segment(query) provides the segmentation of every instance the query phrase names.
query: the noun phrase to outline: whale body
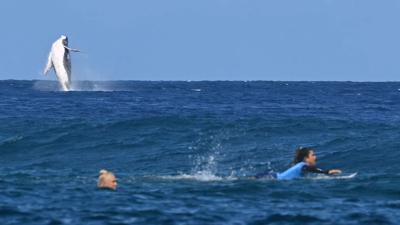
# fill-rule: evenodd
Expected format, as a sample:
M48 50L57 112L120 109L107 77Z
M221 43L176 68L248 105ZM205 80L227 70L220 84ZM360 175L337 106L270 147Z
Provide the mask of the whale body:
M70 52L73 51L80 52L76 49L72 49L68 47L68 38L64 35L63 35L53 43L48 58L47 64L44 70L44 75L46 75L53 67L59 82L63 90L67 91L71 90L71 63Z

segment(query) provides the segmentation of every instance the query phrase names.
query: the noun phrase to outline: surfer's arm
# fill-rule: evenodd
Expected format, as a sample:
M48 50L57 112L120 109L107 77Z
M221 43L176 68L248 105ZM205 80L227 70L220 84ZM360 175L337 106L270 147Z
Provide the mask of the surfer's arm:
M329 171L331 170L325 170L318 168L314 166L307 166L307 165L303 167L303 171L305 172L316 173L325 174L329 174Z
M335 169L331 169L325 170L318 168L314 166L304 166L303 171L306 172L316 173L325 174L340 174L341 172L341 170Z
M329 174L338 174L342 173L342 171L338 169L330 169L329 172Z

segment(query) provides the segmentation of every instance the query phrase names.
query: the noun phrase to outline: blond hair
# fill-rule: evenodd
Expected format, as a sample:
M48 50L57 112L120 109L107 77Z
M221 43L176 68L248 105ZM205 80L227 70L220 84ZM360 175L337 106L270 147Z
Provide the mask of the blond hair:
M104 181L106 177L111 175L114 176L116 176L113 173L104 169L101 169L99 172L99 176L97 186L99 187L103 187L104 185Z

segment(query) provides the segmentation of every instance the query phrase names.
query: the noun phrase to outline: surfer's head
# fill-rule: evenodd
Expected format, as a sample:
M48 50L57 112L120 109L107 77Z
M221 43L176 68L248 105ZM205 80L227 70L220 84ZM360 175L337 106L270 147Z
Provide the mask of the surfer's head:
M99 171L98 186L100 188L104 188L109 189L116 190L117 186L117 180L114 174L113 173L103 169Z
M317 157L316 156L313 149L309 147L301 147L296 150L296 151L294 159L293 164L296 164L300 162L304 162L308 164L309 165L315 165Z

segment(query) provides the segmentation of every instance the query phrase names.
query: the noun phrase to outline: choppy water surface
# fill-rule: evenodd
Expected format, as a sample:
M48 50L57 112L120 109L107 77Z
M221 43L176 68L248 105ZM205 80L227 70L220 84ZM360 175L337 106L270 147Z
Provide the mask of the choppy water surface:
M399 224L400 194L400 83L301 82L81 82L75 84L74 91L66 93L58 91L57 83L46 81L0 81L0 224L286 224ZM295 147L312 145L317 151L319 166L323 168L341 168L346 174L359 172L354 179L302 179L290 181L255 180L248 177L265 170L280 171L289 166ZM117 192L96 189L97 172L103 168L114 171L120 180Z

